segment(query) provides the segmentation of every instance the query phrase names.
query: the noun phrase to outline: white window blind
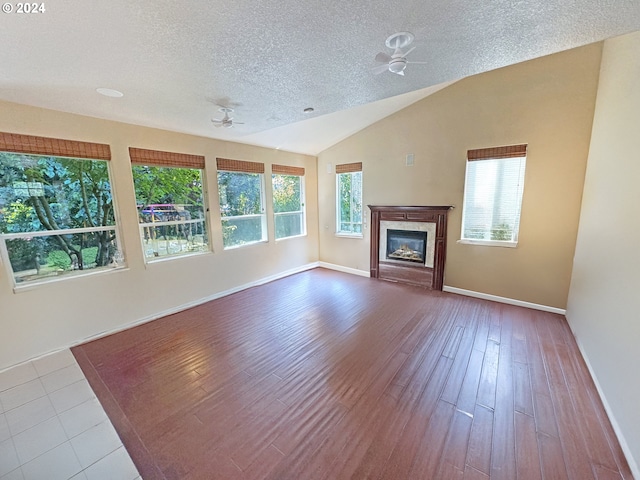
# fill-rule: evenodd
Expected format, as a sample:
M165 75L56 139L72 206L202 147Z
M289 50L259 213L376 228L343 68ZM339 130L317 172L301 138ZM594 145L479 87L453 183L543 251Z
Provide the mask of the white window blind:
M518 239L526 160L526 145L513 146L469 151L466 171L463 213L462 240L472 243L515 245Z

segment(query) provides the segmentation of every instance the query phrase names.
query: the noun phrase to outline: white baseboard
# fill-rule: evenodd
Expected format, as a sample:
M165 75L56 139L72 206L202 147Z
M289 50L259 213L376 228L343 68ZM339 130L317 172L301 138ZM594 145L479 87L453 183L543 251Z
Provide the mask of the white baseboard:
M225 296L235 293L298 273L320 267L319 262L314 262L285 271L244 284L224 291L218 292L209 296L176 306L124 324L112 329L95 334L78 341L73 342L65 347L55 349L41 354L13 365L0 369L0 373L9 369L69 348L132 328L169 315L174 314Z
M353 268L325 262L318 262L317 266L345 273L366 277L370 277L370 272L357 269Z
M538 304L523 301L484 293L447 286L445 284L443 291L487 300L518 306L544 311L564 315L566 314L566 310L554 307Z
M283 278L319 267L319 262L312 262L299 267L282 272L263 278L242 286L233 290L239 291L256 286L261 285ZM225 296L230 293L226 293L220 296Z
M319 267L319 262L313 262L308 264L285 271L266 277L223 291L168 309L128 323L111 330L99 333L77 342L70 346L74 346L106 336L170 315L174 314L229 295L257 286L261 285L298 273Z
M320 267L365 277L370 277L370 272L325 262L313 262L308 264L276 274L184 304L151 315L128 323L117 328L94 335L69 345L68 348L122 331L205 303L256 286L261 285L298 273ZM634 477L640 480L640 468L634 459L630 449L600 385L587 355L580 340L576 337L576 342L589 371L621 447ZM443 291L492 301L566 315L566 310L478 292L452 287L444 285ZM65 349L61 348L47 352L25 361L12 366L0 369L0 373L8 369Z
M611 424L624 455L628 463L634 478L640 479L640 466L636 463L628 444L623 434L597 378L587 355L580 340L574 335L577 345L590 373ZM560 314L566 316L566 310L517 300L448 286L444 286L442 291L478 298L519 306ZM567 318L570 327L572 326Z
M640 479L640 467L636 462L633 456L630 448L623 434L597 378L587 355L580 340L574 335L576 342L593 380L599 395L616 436L634 478Z

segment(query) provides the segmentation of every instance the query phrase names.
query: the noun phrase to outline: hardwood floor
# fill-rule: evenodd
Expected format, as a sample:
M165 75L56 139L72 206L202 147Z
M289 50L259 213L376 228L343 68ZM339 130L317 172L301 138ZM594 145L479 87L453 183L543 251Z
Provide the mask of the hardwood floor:
M123 440L144 479L445 479L483 480L492 479L628 479L632 477L586 367L563 316L329 271L315 269L220 299L74 348L73 352Z

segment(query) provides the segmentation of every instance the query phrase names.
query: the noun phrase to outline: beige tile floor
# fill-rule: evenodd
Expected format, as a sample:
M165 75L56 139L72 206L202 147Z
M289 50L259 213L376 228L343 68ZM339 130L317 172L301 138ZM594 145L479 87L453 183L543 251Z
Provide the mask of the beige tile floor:
M107 416L69 350L64 350L0 372L0 480L142 480Z

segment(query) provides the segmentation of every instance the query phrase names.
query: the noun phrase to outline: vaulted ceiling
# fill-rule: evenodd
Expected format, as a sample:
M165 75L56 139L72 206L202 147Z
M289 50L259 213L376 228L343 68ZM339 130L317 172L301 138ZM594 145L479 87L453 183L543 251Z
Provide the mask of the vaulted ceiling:
M209 137L315 154L371 123L402 108L461 78L640 29L640 0L496 0L477 2L466 0L409 0L402 2L383 0L323 0L145 1L113 0L95 3L84 0L45 1L42 13L17 13L18 3L9 3L14 11L0 14L0 96L2 100ZM391 52L385 45L385 38L398 31L410 31L415 37L408 59L426 64L408 64L403 77L387 71L376 76L372 71L378 51ZM218 105L234 107L235 127L218 129L210 120L223 117ZM95 92L100 86L124 92L123 98L109 98ZM315 108L311 114L302 112L307 107Z

